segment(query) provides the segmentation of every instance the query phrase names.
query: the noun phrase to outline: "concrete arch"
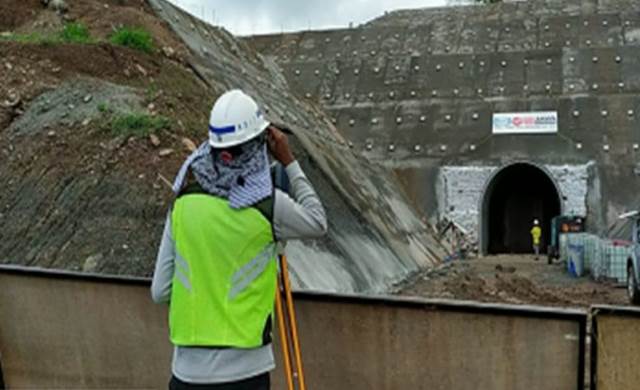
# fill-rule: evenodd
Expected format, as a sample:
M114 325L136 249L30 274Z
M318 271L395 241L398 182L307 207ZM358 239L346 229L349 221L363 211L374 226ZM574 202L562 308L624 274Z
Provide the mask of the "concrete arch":
M551 213L563 214L565 207L562 192L558 184L549 170L545 167L530 161L515 161L495 169L487 179L484 184L478 208L478 240L480 252L483 256L492 252L502 253L492 249L492 231L491 227L492 217L496 219L496 210L492 210L492 204L495 200L496 190L505 191L502 187L510 183L504 183L505 175L513 175L519 173L534 173L532 188L540 186L547 203L542 205L544 215L538 216L537 219L544 219L543 224L549 226L543 226L543 248L546 248L548 241ZM530 224L533 217L528 217L525 223ZM507 196L517 199L516 193ZM524 190L521 188L514 188L515 192ZM529 197L535 199L535 194L528 194ZM519 185L525 180L521 176ZM500 211L506 215L507 211L503 210ZM535 211L530 213L535 215Z

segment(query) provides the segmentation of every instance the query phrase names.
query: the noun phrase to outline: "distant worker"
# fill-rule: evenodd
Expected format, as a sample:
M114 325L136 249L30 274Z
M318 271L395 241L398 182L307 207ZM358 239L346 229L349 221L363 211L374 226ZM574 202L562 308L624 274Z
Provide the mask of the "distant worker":
M534 219L533 224L533 226L530 232L531 233L534 252L535 254L535 260L537 261L539 257L540 251L540 241L542 232L537 219Z
M232 90L221 96L215 103L211 112L208 142L203 143L184 163L176 178L173 188L176 198L167 217L151 287L152 298L156 303L169 303L170 340L174 345L170 389L266 390L270 388L270 372L275 366L271 342L272 315L277 286L276 240L320 237L326 233L327 223L324 209L316 193L293 156L285 134L265 120L255 101L240 90ZM267 150L286 168L292 197L274 187Z

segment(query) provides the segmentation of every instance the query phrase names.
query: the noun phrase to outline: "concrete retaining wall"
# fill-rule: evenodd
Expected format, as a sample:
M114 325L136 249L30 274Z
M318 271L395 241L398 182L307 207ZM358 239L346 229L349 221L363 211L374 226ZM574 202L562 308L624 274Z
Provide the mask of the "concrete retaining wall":
M637 131L640 108L638 71L640 19L637 13L639 1L589 1L529 0L491 5L398 11L390 13L358 28L271 35L246 39L266 56L274 57L296 93L323 107L345 139L366 158L394 167L400 175L422 179L403 182L404 189L433 223L442 207L433 190L439 168L454 166L472 170L505 165L524 160L549 168L566 198L565 211L582 215L586 212L589 229L600 234L621 213L637 206L632 194L640 191L637 166L640 158L640 138ZM559 132L554 135L492 135L492 113L525 111L558 111ZM456 208L455 219L468 228L473 224L475 210ZM477 198L477 186L469 192L445 201L452 206Z

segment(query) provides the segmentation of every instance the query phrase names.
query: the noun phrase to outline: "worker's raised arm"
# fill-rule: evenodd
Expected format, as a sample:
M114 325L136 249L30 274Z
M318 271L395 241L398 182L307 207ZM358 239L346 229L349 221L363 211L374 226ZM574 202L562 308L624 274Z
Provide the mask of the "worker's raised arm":
M282 240L320 237L326 234L328 225L324 208L312 185L302 170L298 162L294 160L285 135L275 128L271 127L268 140L270 150L275 159L285 166L290 185L291 196L279 190L275 191L274 208L274 232L277 240Z
M157 257L156 264L151 287L151 295L154 302L159 303L168 303L170 299L175 263L175 245L171 229L171 219L170 214L167 217L162 238Z
M277 239L280 240L322 237L327 231L327 221L324 209L316 193L311 184L301 169L299 163L295 161L285 168L290 181L291 194L293 198L280 190L276 190L274 204L274 231Z

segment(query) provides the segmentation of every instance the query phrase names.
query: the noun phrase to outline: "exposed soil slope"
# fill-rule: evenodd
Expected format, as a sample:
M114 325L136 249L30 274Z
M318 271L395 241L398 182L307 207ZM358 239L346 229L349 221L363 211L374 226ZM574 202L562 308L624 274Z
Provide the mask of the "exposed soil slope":
M152 33L159 52L150 54L106 43L53 45L0 41L0 67L0 145L0 182L7 184L0 187L0 220L4 226L0 243L0 261L39 266L139 275L149 275L170 191L159 176L171 178L188 151L183 142L184 137L194 137L206 123L209 106L220 92L209 88L197 78L179 56L187 50L142 2L106 2L79 1L73 3L67 14L61 16L35 2L14 2L11 6L16 15L28 15L26 19L2 20L2 28L13 27L19 31L27 31L33 20L81 21L89 26L94 38L103 42L114 27L120 25L146 26ZM131 137L113 134L109 127L111 111L137 111L166 116L171 124L155 134L160 142L154 146L148 137ZM171 59L162 54L160 47L171 47ZM104 10L104 4L109 4L109 12ZM106 13L109 18L98 18Z
M322 241L289 243L294 281L298 287L335 291L381 292L413 272L438 260L440 250L400 195L387 171L354 158L319 109L302 104L291 92L276 65L264 59L228 33L202 23L160 0L147 2L138 0L70 1L68 12L59 14L35 1L10 1L1 5L17 16L0 18L0 32L7 31L0 43L0 182L6 184L0 187L0 262L129 275L150 275L171 192L167 185L192 147L204 137L210 106L225 89L238 86L261 98L274 118L291 124L298 133L297 155L316 185L330 215L330 234ZM56 34L70 21L86 24L93 42L82 44L18 42L8 38L12 34ZM114 133L110 122L127 110L169 120L149 136ZM109 35L120 26L140 27L152 34L155 50L149 54L109 43Z

